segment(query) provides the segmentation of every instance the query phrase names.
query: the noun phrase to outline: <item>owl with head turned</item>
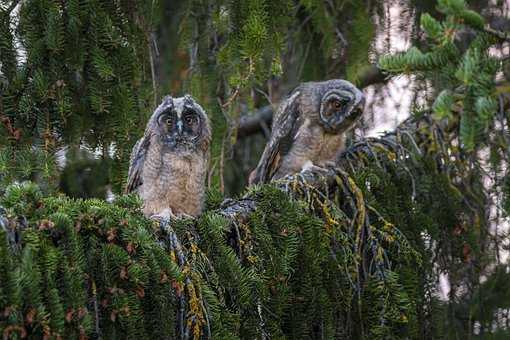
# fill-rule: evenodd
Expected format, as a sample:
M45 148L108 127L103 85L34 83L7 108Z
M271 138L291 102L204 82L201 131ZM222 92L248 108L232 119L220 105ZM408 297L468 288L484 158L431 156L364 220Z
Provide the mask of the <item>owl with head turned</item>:
M346 133L351 129L357 120L362 114L365 100L362 92L348 81L336 79L320 82L305 82L295 89L287 99L283 101L275 115L273 121L270 139L255 170L250 174L250 184L265 183L308 169L315 170L322 170L325 166L335 163L338 156L344 149Z
M135 145L132 151L127 183L126 192L137 192L143 201L143 211L146 216L161 216L165 217L185 215L196 216L200 214L203 208L205 192L205 182L209 158L209 148L211 140L211 132L210 123L206 113L198 103L189 95L179 98L165 97L149 119L143 136Z

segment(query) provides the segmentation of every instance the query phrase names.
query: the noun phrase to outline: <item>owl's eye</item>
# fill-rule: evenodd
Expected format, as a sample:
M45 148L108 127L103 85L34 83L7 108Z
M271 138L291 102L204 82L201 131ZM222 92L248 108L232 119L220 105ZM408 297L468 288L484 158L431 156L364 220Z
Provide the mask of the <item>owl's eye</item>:
M189 115L186 115L184 119L187 124L191 124L195 122L195 118L193 116Z
M167 118L165 121L165 122L168 126L172 125L173 121L171 118Z
M340 101L336 100L334 101L333 102L333 108L338 109L340 109L342 107L342 103Z

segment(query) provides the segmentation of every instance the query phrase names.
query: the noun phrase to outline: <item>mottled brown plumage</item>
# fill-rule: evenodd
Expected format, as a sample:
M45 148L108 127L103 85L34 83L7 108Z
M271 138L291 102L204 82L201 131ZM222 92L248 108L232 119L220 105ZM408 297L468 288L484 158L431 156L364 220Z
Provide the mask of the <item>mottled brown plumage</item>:
M287 100L282 103L273 120L271 136L257 167L250 176L250 184L267 182L310 168L323 167L336 160L337 155L344 149L345 134L354 124L357 119L361 116L364 103L364 97L361 91L349 82L344 80L328 80L330 81L304 83L294 90Z
M167 217L173 215L188 215L195 216L201 213L203 207L205 188L205 181L208 164L211 133L209 121L205 112L189 95L179 98L165 97L148 122L144 135L133 148L128 176L127 192L137 192L144 202L143 211L148 216L158 215Z

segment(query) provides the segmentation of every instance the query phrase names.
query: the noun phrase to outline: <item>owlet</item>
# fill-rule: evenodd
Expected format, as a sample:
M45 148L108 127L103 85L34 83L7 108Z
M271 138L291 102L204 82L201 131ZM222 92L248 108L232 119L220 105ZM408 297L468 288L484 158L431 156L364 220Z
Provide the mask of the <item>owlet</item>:
M334 163L338 155L344 148L346 132L352 127L357 119L361 116L364 104L364 97L361 91L348 81L335 79L321 82L309 82L301 84L281 105L274 117L270 139L262 155L257 167L250 176L250 184L263 183L308 169L321 168L330 163Z
M137 192L144 202L143 211L146 216L171 216L186 215L195 216L201 213L203 208L205 191L205 182L209 156L209 147L211 140L211 130L209 120L204 110L191 96L186 95L177 99L167 95L152 115L147 125L144 136L136 143L132 151L128 175L127 192Z

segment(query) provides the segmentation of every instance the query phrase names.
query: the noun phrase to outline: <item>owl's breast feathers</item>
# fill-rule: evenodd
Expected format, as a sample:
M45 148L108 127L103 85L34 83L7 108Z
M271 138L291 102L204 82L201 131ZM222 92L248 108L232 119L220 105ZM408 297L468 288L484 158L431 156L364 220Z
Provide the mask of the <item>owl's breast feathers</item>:
M315 165L323 168L329 161L334 161L337 155L341 152L344 147L344 142L345 138L344 134L331 134L324 131L324 129L310 119L304 119L300 127L298 128L291 146L288 152L283 156L281 165L273 178L276 179L283 177L290 173L296 173L301 171L305 165L310 162Z
M170 208L173 214L186 214L194 216L198 215L202 210L204 198L204 182L206 174L207 164L207 153L201 150L196 153L185 154L178 152L173 152L165 151L160 143L153 143L153 147L149 148L142 174L142 184L138 191L144 202L144 213L147 215L157 214L166 209Z

